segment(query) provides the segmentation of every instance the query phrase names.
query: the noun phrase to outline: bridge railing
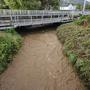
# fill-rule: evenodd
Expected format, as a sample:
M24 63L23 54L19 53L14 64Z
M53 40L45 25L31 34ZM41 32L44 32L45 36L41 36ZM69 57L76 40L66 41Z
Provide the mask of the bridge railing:
M34 15L41 14L39 15L43 14L43 13L48 15L49 14L59 14L64 13L62 14L69 13L71 12L69 11L58 11L44 10L10 10L4 9L6 10L0 9L0 15L12 15L10 14L15 15Z
M27 25L42 24L50 23L59 22L67 21L71 19L73 19L73 15L82 13L80 11L76 12L78 11L59 11L45 10L12 10L4 9L0 9L0 26L5 26L3 25L8 26L13 26L14 27Z
M80 11L59 11L45 10L12 10L4 9L0 9L0 15L6 15L4 16L9 15L39 15L40 13L40 15L44 14L48 15L49 14L63 14L61 13L66 14L67 13L68 14L72 14L72 13L76 14L74 13L78 14L82 14L84 12ZM85 11L86 14L90 14L90 11Z

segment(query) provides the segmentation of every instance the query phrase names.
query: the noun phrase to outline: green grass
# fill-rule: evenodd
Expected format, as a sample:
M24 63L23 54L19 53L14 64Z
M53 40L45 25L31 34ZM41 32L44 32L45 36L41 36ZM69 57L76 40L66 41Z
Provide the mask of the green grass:
M58 27L57 31L57 35L61 43L62 42L64 46L64 52L66 56L67 56L69 61L73 64L73 67L74 65L80 77L84 82L85 86L88 87L89 90L90 90L90 29L89 27L85 27L77 25L74 23L67 23L69 24L64 24L59 27Z
M89 23L90 25L90 15L81 15L79 19L78 19L73 22L77 25L84 25L84 23L88 24L85 26L90 26Z
M7 29L9 30L1 31L0 32L0 73L1 73L7 68L8 64L9 63L11 63L9 62L13 60L13 56L16 54L21 46L22 39L20 35L13 29Z

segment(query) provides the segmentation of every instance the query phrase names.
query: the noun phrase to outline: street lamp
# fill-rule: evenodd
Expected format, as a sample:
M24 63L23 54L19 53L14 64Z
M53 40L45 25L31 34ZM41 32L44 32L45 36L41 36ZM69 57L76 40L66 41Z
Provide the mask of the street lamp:
M86 4L86 0L84 0L83 9L83 13L84 15Z

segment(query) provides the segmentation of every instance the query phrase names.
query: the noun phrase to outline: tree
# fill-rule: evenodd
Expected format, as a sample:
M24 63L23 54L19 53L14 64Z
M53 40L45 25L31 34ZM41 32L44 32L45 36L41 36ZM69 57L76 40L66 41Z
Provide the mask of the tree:
M80 4L77 4L77 9L82 10L83 8L84 7ZM88 3L85 8L86 10L90 10L90 5Z
M78 4L76 5L77 9L82 10L83 8L84 7L80 4Z
M49 3L54 10L58 10L59 8L59 0L49 0L50 2Z
M44 9L51 9L49 8L56 9L60 9L58 8L59 6L59 0L40 0L41 2L41 8Z
M59 1L60 0L0 0L0 3L4 3L2 4L0 4L0 5L4 5L3 4L7 6L8 8L13 9L28 9L31 10L29 9L33 10L36 9L34 10L39 9L48 9L53 8L54 9L58 9ZM2 8L2 7L1 6L1 8Z
M86 7L87 10L90 10L90 5L87 4Z
M2 0L0 0L0 9L4 9L9 7L8 6L4 4L6 3Z
M5 4L11 9L19 9L19 5L20 6L18 2L16 1L18 0L4 0Z

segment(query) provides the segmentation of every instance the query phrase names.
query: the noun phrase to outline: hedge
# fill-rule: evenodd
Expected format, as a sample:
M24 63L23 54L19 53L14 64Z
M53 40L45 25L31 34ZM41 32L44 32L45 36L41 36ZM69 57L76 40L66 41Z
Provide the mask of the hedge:
M67 56L69 60L73 65L74 67L75 65L76 70L78 73L80 77L84 82L85 86L88 87L89 90L90 90L90 28L77 25L74 23L67 23L69 24L64 24L59 27L58 27L57 31L57 35L61 43L62 42L64 46L64 52L66 56Z
M21 46L22 39L20 35L13 29L7 29L9 30L1 31L0 32L0 73L2 73L5 69L6 67L7 69L8 63L10 63L11 60L12 62L13 57L18 51Z

